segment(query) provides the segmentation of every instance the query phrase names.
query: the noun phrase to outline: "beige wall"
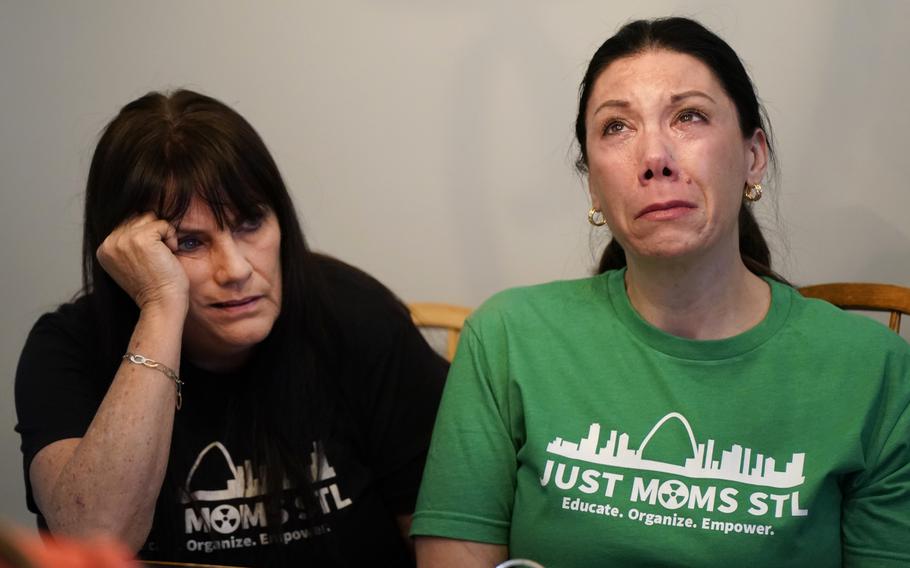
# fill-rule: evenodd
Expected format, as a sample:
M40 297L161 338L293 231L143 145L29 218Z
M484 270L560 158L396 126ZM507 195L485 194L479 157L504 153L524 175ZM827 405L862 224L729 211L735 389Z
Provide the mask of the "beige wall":
M904 0L723 2L717 1L442 1L252 2L0 1L0 232L2 247L3 342L0 346L3 392L0 398L0 516L26 522L12 395L14 369L25 335L37 316L71 296L79 286L81 198L88 162L98 132L123 103L149 90L180 85L202 90L232 104L256 126L278 159L313 244L373 273L407 300L440 300L475 305L493 292L511 286L585 275L591 268L594 242L585 219L586 191L572 169L570 147L578 81L593 50L626 19L671 14L695 16L726 38L748 64L775 126L782 171L775 217L772 199L758 204L780 260L778 267L797 283L843 280L888 281L910 286L910 155L908 151L910 72L909 2Z

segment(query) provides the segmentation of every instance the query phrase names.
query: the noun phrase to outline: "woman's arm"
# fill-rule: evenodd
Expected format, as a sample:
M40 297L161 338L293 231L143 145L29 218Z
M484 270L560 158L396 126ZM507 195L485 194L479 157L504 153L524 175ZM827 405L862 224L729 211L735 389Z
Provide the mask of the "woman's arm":
M37 453L31 463L29 473L35 501L53 532L72 535L104 534L116 537L135 551L142 546L150 530L156 502L167 466L176 400L175 383L158 370L123 361L83 438L61 440L50 444ZM171 226L149 214L127 222L112 233L97 253L106 270L140 307L140 315L127 350L155 360L173 369L179 369L182 334L187 308L187 277L172 252L176 247Z
M415 538L418 566L474 566L490 568L507 559L517 471L517 457L511 429L508 391L507 352L503 347L504 336L498 313L481 307L465 325L448 379L433 434L411 531Z
M843 566L851 568L893 566L910 566L910 484L910 348L898 336L881 330L884 339L892 344L884 369L884 378L879 389L875 408L861 410L868 421L864 428L863 447L864 467L862 471L848 477L848 482L840 488L845 492L841 510L841 531L843 550ZM889 349L883 340L881 349ZM878 369L875 363L871 363L869 368Z
M434 537L417 537L415 541L418 565L421 568L492 568L508 559L508 551L507 546L469 541Z

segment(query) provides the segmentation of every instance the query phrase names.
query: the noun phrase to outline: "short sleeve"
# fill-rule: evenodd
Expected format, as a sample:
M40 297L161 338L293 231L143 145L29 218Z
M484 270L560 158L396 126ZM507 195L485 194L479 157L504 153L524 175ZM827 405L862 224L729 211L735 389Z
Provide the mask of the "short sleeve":
M431 349L420 333L409 320L396 322L390 335L379 343L385 346L373 361L369 383L372 388L366 430L368 441L370 466L375 475L384 501L394 514L408 514L413 512L426 458L432 430L449 364Z
M435 536L497 544L507 544L515 492L517 460L515 446L510 432L506 382L508 373L504 338L481 336L471 318L464 329L443 396L411 531L412 535Z
M82 437L92 420L105 391L105 387L93 371L93 354L95 349L91 327L82 317L81 305L66 305L56 312L42 316L31 330L20 357L15 380L15 399L17 415L16 431L20 434L28 509L35 513L39 513L33 499L29 475L30 462L40 450L58 440Z
M381 283L358 269L330 257L319 257L331 292L331 305L343 338L341 392L355 414L357 424L356 445L384 504L394 514L409 514L413 512L428 450L432 429L449 366L427 343L413 323L406 307Z
M865 445L867 464L865 470L854 477L845 489L842 525L844 567L893 567L910 565L910 349L902 342L901 355L890 357L875 417L868 426L868 441Z

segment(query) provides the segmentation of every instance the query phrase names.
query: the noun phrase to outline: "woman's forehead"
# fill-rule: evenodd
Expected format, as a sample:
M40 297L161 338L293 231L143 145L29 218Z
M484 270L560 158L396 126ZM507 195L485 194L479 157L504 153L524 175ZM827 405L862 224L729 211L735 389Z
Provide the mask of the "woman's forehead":
M175 226L179 228L189 227L198 228L220 228L225 225L230 227L242 222L253 216L258 216L271 209L263 204L259 204L254 211L245 212L239 210L233 203L215 202L209 201L195 194L190 200L185 210L174 221Z
M651 50L615 60L604 69L595 81L591 99L593 108L597 108L597 100L610 99L632 103L639 99L650 97L659 97L667 99L676 94L692 91L702 91L712 96L716 101L717 96L725 96L723 88L711 70L700 60L687 54L661 49Z

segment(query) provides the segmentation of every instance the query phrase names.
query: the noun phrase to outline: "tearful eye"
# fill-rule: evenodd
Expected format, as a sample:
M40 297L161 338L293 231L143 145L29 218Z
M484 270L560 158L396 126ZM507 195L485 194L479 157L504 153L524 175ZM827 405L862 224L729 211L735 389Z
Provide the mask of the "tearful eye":
M677 118L678 122L687 123L698 122L706 120L706 118L704 114L696 110L689 109L680 113Z
M621 122L617 121L612 121L607 123L604 127L603 132L605 135L618 134L622 132L626 129L625 125Z

